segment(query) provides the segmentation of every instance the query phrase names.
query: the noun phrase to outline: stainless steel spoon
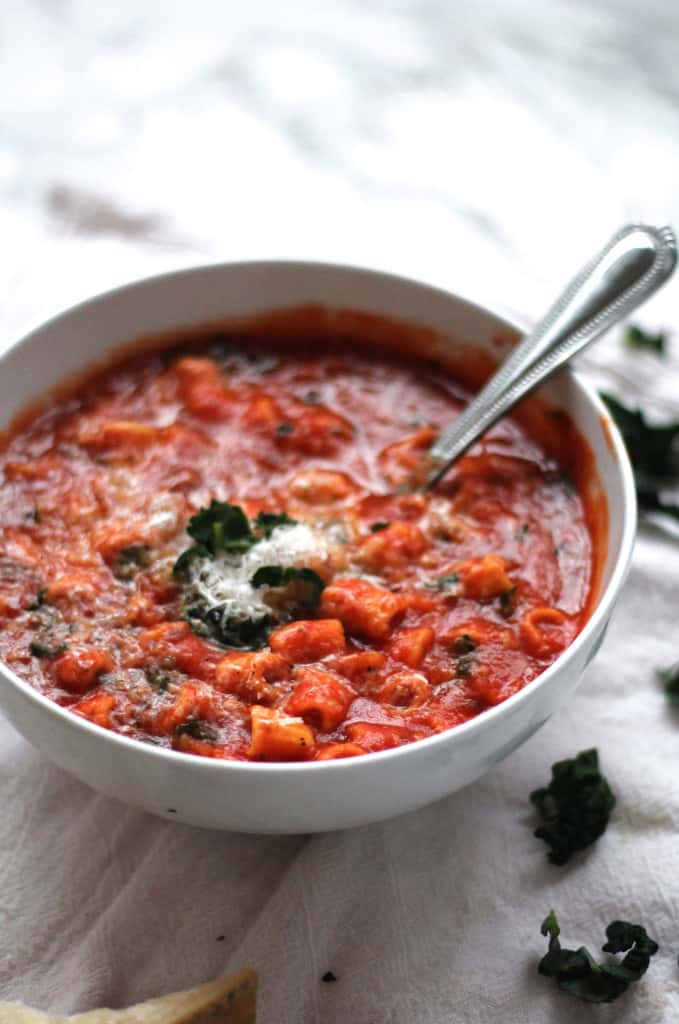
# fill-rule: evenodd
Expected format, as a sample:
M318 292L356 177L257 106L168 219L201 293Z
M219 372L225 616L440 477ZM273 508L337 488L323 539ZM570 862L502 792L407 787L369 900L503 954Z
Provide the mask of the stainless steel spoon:
M639 306L670 277L677 263L677 241L671 228L633 224L621 228L601 251L589 261L572 281L538 324L515 348L486 385L465 410L437 440L428 453L424 488L431 488L442 478L452 463L520 400L573 357Z

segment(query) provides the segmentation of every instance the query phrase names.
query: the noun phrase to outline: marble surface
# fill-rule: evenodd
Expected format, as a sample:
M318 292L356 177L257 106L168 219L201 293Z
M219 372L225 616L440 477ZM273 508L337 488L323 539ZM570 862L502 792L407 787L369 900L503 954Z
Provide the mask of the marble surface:
M487 0L462 4L436 0L303 0L195 1L117 0L114 5L76 0L3 0L0 10L0 345L73 301L132 278L197 262L283 256L353 262L404 273L460 292L526 321L539 313L582 261L624 221L679 224L679 4L672 0ZM676 329L668 362L622 352L618 333L605 340L583 361L586 372L634 397L653 398L653 412L666 413L679 405L679 277L642 310L639 323ZM137 998L151 994L151 976L122 980L107 960L106 936L94 933L95 980L60 993L53 945L39 947L49 960L21 975L17 950L5 948L0 929L0 994L69 1010L89 1006L93 998ZM119 811L63 779L2 725L16 762L38 788L30 814L59 813L65 829L83 807L91 834ZM529 750L541 749L541 767L560 729L578 743L577 712L588 706L580 695L563 718L506 763L510 766L475 788L477 807L489 812L508 795L507 771L527 790L535 772ZM320 888L321 857L338 866L343 846L286 841L268 846L293 867L285 878L294 887L308 870ZM316 996L301 998L299 1011L274 1009L277 987L268 979L263 1022L348 1021L336 996L333 1011ZM508 1020L542 1020L553 1004L531 1003L534 980L521 973L511 993L492 1004ZM414 979L400 979L396 964L391 990L402 982L410 1011L390 1002L384 1016L371 1015L353 991L353 1020L362 1024L416 1021ZM412 823L368 832L374 856L403 855L402 836L415 836ZM471 1008L456 1011L437 989L426 1022L502 1019ZM251 930L242 919L231 923L250 954L267 947L261 914ZM207 857L208 839L178 829L167 842ZM30 847L24 884L30 891L30 872L51 871L49 853ZM181 984L201 981L175 951L169 957ZM234 938L211 970L239 963L239 944ZM12 876L12 837L4 832L1 878ZM143 817L123 811L110 847L124 826L146 828ZM472 805L453 799L469 826L483 827ZM350 837L343 852L360 874L363 857ZM8 765L0 778L5 799L19 786ZM434 844L439 821L432 811L425 821L424 839ZM263 847L241 837L236 844L257 862ZM643 1021L668 1021L659 996ZM304 942L297 936L293 955L304 962ZM670 642L657 637L665 661L673 651ZM520 996L527 1016L508 1015ZM154 836L168 836L172 827L154 823ZM96 884L89 876L87 898L96 905ZM634 625L629 606L621 621ZM222 836L215 843L231 855Z

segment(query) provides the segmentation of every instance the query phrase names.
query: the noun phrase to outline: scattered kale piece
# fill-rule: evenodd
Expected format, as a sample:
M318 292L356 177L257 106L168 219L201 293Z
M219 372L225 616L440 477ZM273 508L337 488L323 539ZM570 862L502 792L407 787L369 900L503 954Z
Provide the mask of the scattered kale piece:
M653 426L648 423L640 409L630 409L610 394L602 392L601 395L622 434L638 479L643 483L653 479L671 476L675 469L675 463L673 447L675 440L679 438L679 421L660 426Z
M335 974L331 971L326 971L323 975L321 979L323 983L330 983L335 982L338 980Z
M253 587L285 588L292 584L300 586L301 593L299 594L300 602L304 607L313 607L317 605L325 584L319 575L313 570L306 568L271 566L263 566L256 571L250 582Z
M559 939L560 929L555 913L552 909L541 925L541 934L549 937L548 953L539 961L538 972L542 975L555 978L559 988L584 1001L591 1003L603 1003L612 1002L625 992L631 983L639 980L649 967L650 959L658 950L658 944L649 937L642 926L619 920L613 921L606 929L607 942L602 947L603 951L611 954L627 952L621 961L598 964L584 946L574 950L562 948Z
M678 662L666 669L660 669L656 670L659 678L664 684L664 691L671 704L679 707L679 662Z
M639 349L643 349L654 352L660 356L665 355L668 336L666 332L662 331L654 334L641 328L637 325L629 325L626 330L623 339L625 344L630 347Z
M30 652L34 657L52 660L58 657L68 649L67 643L61 643L57 645L53 645L38 641L32 641L30 645Z
M315 390L309 390L305 395L303 401L308 404L316 405L321 403L321 395L319 391Z
M679 505L664 501L658 491L651 488L642 487L637 484L637 497L640 511L642 515L649 515L654 513L679 520Z
M662 497L663 489L676 485L678 480L677 467L677 443L679 439L679 420L660 426L651 426L639 409L632 410L609 394L601 393L602 397L621 432L629 453L634 473L639 508L642 515L659 515L679 520L679 504L673 501L665 501Z
M265 538L269 538L276 527L284 525L296 525L298 521L290 517L285 512L277 513L259 512L253 523L254 530Z
M282 422L277 426L276 430L277 436L285 436L291 434L294 430L294 424L289 422Z
M387 521L377 521L370 525L370 532L373 533L379 532L388 528L391 524Z
M122 548L119 552L116 559L113 571L116 578L125 581L130 580L136 573L140 569L149 564L150 548L147 544L139 543Z
M599 771L598 753L595 748L578 753L576 757L555 763L552 767L552 778L548 787L535 790L530 795L530 799L537 809L543 821L533 834L543 840L551 849L548 855L550 862L557 865L564 865L575 852L585 849L599 838L605 830L616 801L606 779Z
M187 735L195 739L209 742L213 742L217 739L214 729L207 723L199 719L189 719L177 726L175 732L176 736Z

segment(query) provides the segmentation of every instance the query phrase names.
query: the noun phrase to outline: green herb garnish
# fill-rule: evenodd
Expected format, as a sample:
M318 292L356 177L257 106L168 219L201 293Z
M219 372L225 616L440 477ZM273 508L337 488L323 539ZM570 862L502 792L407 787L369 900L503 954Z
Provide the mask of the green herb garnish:
M387 521L377 521L370 525L370 533L376 533L382 531L388 528L391 524Z
M53 645L38 641L32 641L29 648L32 655L38 658L52 660L58 657L68 649L67 643L61 643L57 645Z
M623 339L625 344L629 347L651 351L660 356L664 355L666 351L667 333L663 331L654 334L643 329L636 325L629 325L626 329Z
M199 719L190 719L178 725L175 731L176 736L187 735L195 739L210 742L214 742L217 737L214 729L207 723Z
M277 426L276 430L277 436L286 436L290 434L294 431L294 424L289 422L282 422Z
M517 590L517 586L512 586L501 594L499 599L500 603L500 608L501 614L505 617L510 617L516 609Z
M671 704L679 707L679 662L678 662L666 669L656 669L657 675L664 684L664 691Z
M200 576L203 567L225 555L231 566L256 544L269 538L277 527L295 525L296 521L284 513L260 512L251 523L241 507L213 500L208 508L202 509L190 519L186 532L196 541L177 558L172 572L183 585L184 615L194 632L227 646L257 648L264 644L273 625L279 624L282 614L284 622L298 608L309 609L316 605L324 585L320 577L310 569L293 567L265 566L256 571L250 582L253 587L268 587L285 590L285 594L276 596L276 608L256 618L227 617L224 604L211 603L200 591L192 575L195 568Z
M290 517L285 512L279 513L269 513L260 511L254 521L253 526L255 532L266 538L270 537L272 532L276 527L284 525L296 525L298 521Z
M577 757L555 763L552 767L552 778L548 787L535 790L530 795L530 799L537 809L543 821L534 834L552 848L547 857L553 864L561 865L567 862L574 853L584 849L596 841L604 833L616 801L606 779L599 771L598 753L595 748L578 753Z
M118 553L113 571L115 576L119 579L125 581L131 579L139 569L144 567L149 564L150 548L147 544L139 543L122 548Z
M639 409L629 409L611 395L602 392L602 397L622 434L632 462L640 511L643 515L659 515L679 519L679 504L673 501L665 501L662 497L662 490L677 483L677 468L676 443L679 438L679 421L659 426L651 426Z
M437 592L442 592L449 596L459 596L460 590L460 579L458 573L453 573L448 575L436 578L426 583L426 589Z
M317 605L325 583L316 572L307 568L272 566L263 566L256 571L250 582L253 587L287 588L291 585L301 585L300 603L306 607L313 607Z
M591 1003L603 1003L612 1002L625 992L631 983L639 980L649 967L650 959L658 950L658 944L649 937L642 926L619 920L613 921L606 929L607 942L602 947L604 952L614 954L622 952L627 953L621 961L597 963L585 947L574 950L562 948L559 939L560 929L554 910L551 910L541 925L541 933L545 936L549 935L549 946L547 954L539 961L538 972L542 975L555 978L560 988L583 1001Z

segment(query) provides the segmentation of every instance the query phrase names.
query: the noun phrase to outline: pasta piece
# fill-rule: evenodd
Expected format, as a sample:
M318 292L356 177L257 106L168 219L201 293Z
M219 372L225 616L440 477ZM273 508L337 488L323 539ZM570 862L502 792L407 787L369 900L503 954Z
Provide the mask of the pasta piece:
M331 673L320 669L303 667L295 670L294 675L298 684L285 705L285 710L292 715L299 716L323 732L331 732L342 723L355 696L353 689L347 683Z
M314 760L328 760L343 759L358 756L364 754L365 750L357 744L343 741L320 746Z
M335 472L319 469L317 470L306 470L296 475L291 481L289 487L290 494L294 499L309 505L322 505L331 504L345 499L356 489L350 477L345 473Z
M568 628L568 617L558 609L551 607L546 606L535 608L525 614L522 619L519 626L519 633L522 645L529 653L538 658L543 659L552 657L563 649L569 641Z
M178 668L190 675L203 679L212 679L218 653L193 632L186 621L165 622L143 632L140 637L140 643L144 651L160 664Z
M289 662L300 663L314 662L333 654L344 653L346 644L342 623L336 619L319 619L317 620L299 620L282 627L271 634L269 641L271 649L286 658Z
M231 415L233 403L233 395L226 387L218 367L212 359L205 357L184 357L175 363L174 370L179 378L179 387L180 395L189 412L200 419L212 422L218 422L226 419Z
M313 754L315 741L313 732L301 718L289 716L277 710L255 705L251 710L251 722L252 734L248 757L259 760L272 761L288 761L305 760Z
M280 447L297 451L310 455L327 456L334 454L343 442L350 441L354 433L351 424L341 416L324 408L313 408L290 424L293 429L278 434L277 441Z
M338 672L353 681L377 673L386 663L385 655L381 652L372 650L352 652L333 660L332 667Z
M389 567L401 567L416 559L426 550L427 542L418 526L406 522L395 522L367 538L362 544L357 554L358 559L367 567L376 571Z
M273 683L287 679L289 675L289 665L278 653L264 652L229 653L217 663L215 674L214 685L223 691L236 694L240 697L253 703L264 704L273 703L279 693Z
M82 644L73 644L53 662L55 676L61 686L72 693L82 693L91 687L100 675L111 671L114 666L113 658L108 651Z
M198 684L191 682L182 684L175 693L173 703L153 706L145 717L145 722L149 732L153 735L159 736L168 733L173 733L177 727L192 718L197 718L201 717L200 698L200 690Z
M413 709L418 707L425 702L430 695L431 689L426 677L419 673L409 672L396 672L390 676L379 692L378 699L383 702L400 708Z
M435 638L434 630L429 627L414 627L400 630L392 637L389 647L389 653L395 659L412 668L419 668L432 645Z
M403 601L398 595L364 580L352 578L341 578L333 581L323 592L320 609L321 613L325 616L339 619L348 631L369 640L379 641L386 639L396 618L403 609Z
M411 729L401 726L368 722L356 722L349 725L346 730L348 738L359 746L364 752L374 752L400 746L416 738Z
M478 600L488 600L505 593L512 589L512 582L506 571L506 561L499 556L490 554L477 559L470 559L459 564L456 569L464 588L464 596Z
M93 695L78 702L72 709L76 713L88 719L98 725L105 728L110 728L112 724L111 714L117 703L115 695L105 692L100 692Z

